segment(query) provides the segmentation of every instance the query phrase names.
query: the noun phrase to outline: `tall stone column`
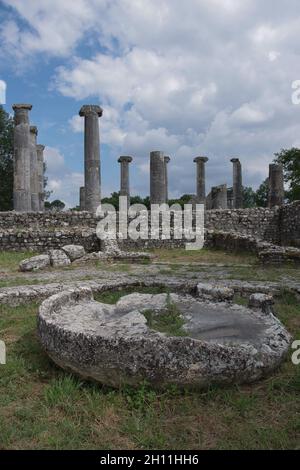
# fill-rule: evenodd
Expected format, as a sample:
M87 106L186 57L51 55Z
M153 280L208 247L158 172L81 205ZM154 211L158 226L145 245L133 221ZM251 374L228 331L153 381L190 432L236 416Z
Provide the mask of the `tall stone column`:
M194 161L197 165L196 187L197 195L197 200L201 203L205 203L206 198L205 177L205 164L208 160L208 158L206 157L199 157L201 156L194 158Z
M214 209L226 209L228 208L227 203L227 186L225 183L224 185L220 185L215 187L212 187L211 192L211 208Z
M238 209L243 207L243 196L242 175L242 169L240 161L238 158L232 158L231 161L233 164L233 209Z
M38 172L37 149L37 139L38 131L36 126L30 126L30 178L31 200L31 209L34 213L39 211L39 195Z
M130 156L120 156L118 160L120 164L120 195L123 196L127 196L128 202L128 206L130 203L130 184L129 169L129 165L132 161L132 157Z
M154 151L150 153L150 204L162 204L166 202L165 177L165 170L164 153L160 151Z
M30 133L29 112L32 108L32 105L28 104L13 104L15 126L14 131L14 188L13 192L14 204L14 211L25 212L31 211L30 171Z
M83 211L85 210L85 187L83 186L84 187L80 187L80 210Z
M43 145L39 144L36 146L37 152L37 165L38 171L37 169L38 177L38 191L39 207L39 211L44 212L45 208L44 197L44 152L45 146Z
M168 203L169 196L168 193L168 163L170 162L170 158L169 156L165 156L164 158L164 162L165 180L165 202Z
M269 187L268 200L268 204L270 208L283 205L284 201L284 187L283 166L280 164L269 164Z
M99 120L103 113L102 107L95 105L84 105L80 110L79 115L85 118L84 152L85 180L85 210L95 213L101 202L101 193L100 154Z

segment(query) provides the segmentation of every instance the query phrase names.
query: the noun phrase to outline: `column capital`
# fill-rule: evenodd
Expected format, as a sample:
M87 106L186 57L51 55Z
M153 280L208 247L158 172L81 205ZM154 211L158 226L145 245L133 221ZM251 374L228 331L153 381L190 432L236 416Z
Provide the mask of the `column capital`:
M240 162L239 158L232 158L230 161L233 163L240 163Z
M32 109L32 105L30 104L13 104L12 109L16 112L21 110L25 110L30 111Z
M100 106L96 105L83 105L80 110L79 112L79 116L84 117L82 116L86 116L90 114L95 114L99 117L101 117L103 113L103 109Z
M165 163L169 163L171 159L169 156L165 156L164 159Z
M36 126L30 126L30 133L31 133L37 136L38 134L38 130Z
M14 120L15 126L17 126L21 124L24 124L29 125L29 112L32 108L32 104L14 104L12 107L14 111Z
M45 148L45 146L41 144L37 144L36 148L38 149L36 150L43 152Z
M131 163L133 159L131 156L130 156L120 156L118 160L119 163L124 163L122 162Z
M199 162L206 163L209 159L207 157L203 156L199 156L194 159L194 163L201 163Z

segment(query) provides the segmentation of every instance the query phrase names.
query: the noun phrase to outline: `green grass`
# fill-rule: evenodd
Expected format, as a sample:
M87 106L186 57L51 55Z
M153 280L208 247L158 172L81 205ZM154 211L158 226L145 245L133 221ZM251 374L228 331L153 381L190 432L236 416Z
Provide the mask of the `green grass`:
M278 267L271 266L267 267L260 266L250 267L232 267L228 269L228 274L227 279L241 280L250 281L252 280L257 281L262 281L277 282L284 278L289 278L296 281L300 281L300 271L299 267L294 267L286 265Z
M0 251L0 274L2 270L6 272L14 272L18 271L20 262L25 259L36 255L36 253L28 251L29 252L16 252Z
M244 297L240 295L239 296L238 294L234 296L234 303L242 306L247 306L248 304L248 297Z
M9 279L1 281L0 282L0 288L13 287L18 286L42 284L42 283L46 283L48 281L42 281L38 279L32 279L14 278L9 278Z
M152 249L148 250L156 256L156 262L186 263L204 263L219 264L230 265L249 264L254 265L258 262L256 256L245 252L237 253L226 252L222 250L216 250L204 248L200 250L187 250L183 248L168 249L160 248L158 249Z
M167 303L167 307L159 312L152 310L145 310L141 313L146 317L148 327L156 331L160 332L165 333L169 336L187 336L187 332L183 328L184 323L185 323L180 311L176 305L176 304L171 301L168 294Z
M0 365L0 449L244 449L294 449L300 447L300 366L294 366L289 358L276 373L265 380L249 386L225 388L212 387L199 392L179 391L175 386L161 392L152 390L145 382L137 389L126 387L116 390L83 381L57 368L43 351L36 335L37 303L15 307L0 306L0 336L7 344L7 365ZM275 304L276 313L294 335L296 339L300 339L300 314L299 301L290 292L282 291ZM113 293L101 293L102 299L115 302L117 298L108 297ZM158 293L162 290L150 289L147 293ZM121 290L117 295L125 295L129 291Z

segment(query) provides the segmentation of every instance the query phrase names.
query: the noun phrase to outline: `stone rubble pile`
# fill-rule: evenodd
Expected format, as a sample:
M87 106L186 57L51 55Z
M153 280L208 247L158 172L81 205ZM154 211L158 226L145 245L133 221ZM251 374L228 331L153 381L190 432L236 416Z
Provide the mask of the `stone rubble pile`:
M213 248L219 248L233 252L244 252L256 254L260 262L265 265L273 265L285 263L292 263L296 264L300 263L300 249L292 247L284 247L265 241L260 240L255 237L250 235L233 232L214 231L208 230L206 233L206 238L205 242L206 246Z

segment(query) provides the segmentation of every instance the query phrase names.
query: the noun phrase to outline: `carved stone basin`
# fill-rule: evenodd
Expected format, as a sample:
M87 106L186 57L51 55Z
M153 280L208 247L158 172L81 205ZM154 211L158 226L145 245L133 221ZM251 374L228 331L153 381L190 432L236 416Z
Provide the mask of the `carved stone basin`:
M122 297L114 306L94 301L91 290L83 288L62 292L44 301L40 308L38 323L38 333L43 346L48 354L57 365L75 373L86 379L92 379L104 384L117 387L127 384L136 386L145 381L156 387L164 387L171 384L181 387L203 387L213 384L248 383L259 379L269 374L282 362L288 350L291 337L277 318L271 313L266 313L260 308L251 309L228 302L218 302L207 299L203 300L187 294L147 294L135 293Z

